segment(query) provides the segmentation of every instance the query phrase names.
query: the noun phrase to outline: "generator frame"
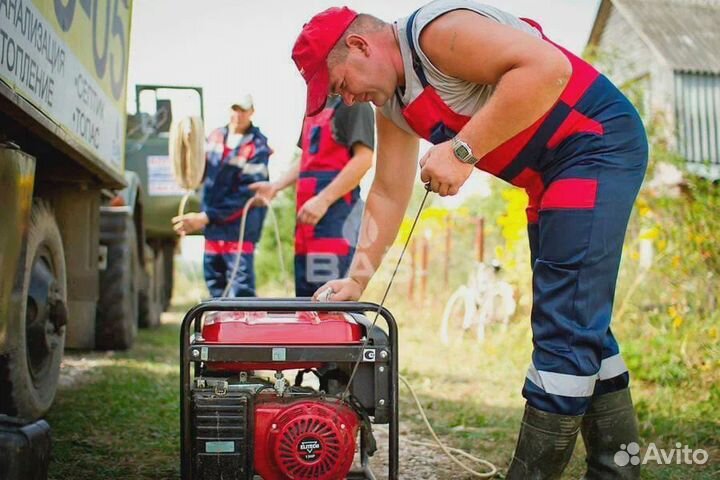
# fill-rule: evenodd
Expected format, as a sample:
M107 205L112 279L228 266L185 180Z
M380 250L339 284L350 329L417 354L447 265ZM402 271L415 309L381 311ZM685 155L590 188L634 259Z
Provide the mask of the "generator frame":
M191 419L192 381L201 362L277 362L279 366L283 363L310 361L355 363L363 356L365 345L330 345L325 347L316 345L237 345L211 344L203 342L201 335L203 314L211 312L266 312L270 313L307 312L373 313L383 318L388 328L389 352L387 347L378 347L375 358L376 369L384 373L380 376L389 383L388 416L389 433L388 442L388 480L397 480L399 467L398 339L397 324L392 314L382 306L369 302L313 302L306 298L254 298L243 300L236 298L219 298L201 302L189 310L182 321L180 332L180 374L181 480L203 480L192 476L192 438ZM348 472L347 480L376 480L369 464L369 458L361 434L361 469ZM278 347L283 349L282 361L277 359ZM366 330L366 338L371 333Z

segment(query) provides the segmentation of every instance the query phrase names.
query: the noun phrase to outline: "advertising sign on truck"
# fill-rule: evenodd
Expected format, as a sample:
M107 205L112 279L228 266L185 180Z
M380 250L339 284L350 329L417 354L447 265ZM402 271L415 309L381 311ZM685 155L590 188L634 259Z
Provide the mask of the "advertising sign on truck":
M118 172L123 172L127 64L129 51L129 33L131 8L128 0L0 0L0 79L75 139L103 164Z

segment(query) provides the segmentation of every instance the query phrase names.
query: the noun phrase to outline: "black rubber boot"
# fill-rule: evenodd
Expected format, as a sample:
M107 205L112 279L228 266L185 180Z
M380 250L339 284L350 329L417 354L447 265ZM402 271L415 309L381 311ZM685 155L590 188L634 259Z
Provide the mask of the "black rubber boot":
M620 466L615 460L615 453L623 451L629 451L635 453L629 446L632 442L639 446L639 439L637 421L629 389L625 389L593 398L590 407L584 417L581 426L582 435L587 453L587 471L584 480L602 480L607 479L632 480L640 478L640 465L634 465L630 463Z
M506 479L511 480L550 480L559 478L571 458L583 416L566 416L545 412L526 405L516 449Z

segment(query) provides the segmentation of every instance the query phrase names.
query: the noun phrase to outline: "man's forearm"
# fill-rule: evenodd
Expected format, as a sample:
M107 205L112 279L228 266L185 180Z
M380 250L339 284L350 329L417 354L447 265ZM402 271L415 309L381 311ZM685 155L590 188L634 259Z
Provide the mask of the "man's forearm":
M396 237L403 219L411 195L397 194L388 194L374 184L371 188L367 198L358 245L347 276L358 282L364 290L375 272L379 267L385 254L392 245Z
M332 181L329 185L318 194L330 205L358 186L363 177L372 165L372 157L373 153L371 149L363 145L356 145L355 149L355 153L348 163Z
M375 176L367 198L359 239L353 260L347 276L357 281L364 290L373 274L378 269L385 254L394 241L399 229L411 197L417 168L418 146L418 139L395 125L378 110L376 114L377 138L377 162Z

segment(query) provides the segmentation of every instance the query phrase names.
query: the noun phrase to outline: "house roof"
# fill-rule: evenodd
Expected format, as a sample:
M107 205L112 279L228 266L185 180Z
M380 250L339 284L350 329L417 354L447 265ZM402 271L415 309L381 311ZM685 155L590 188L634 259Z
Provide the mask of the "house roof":
M589 40L589 45L598 45L612 8L617 10L661 61L674 70L695 72L720 73L720 0L602 0Z

